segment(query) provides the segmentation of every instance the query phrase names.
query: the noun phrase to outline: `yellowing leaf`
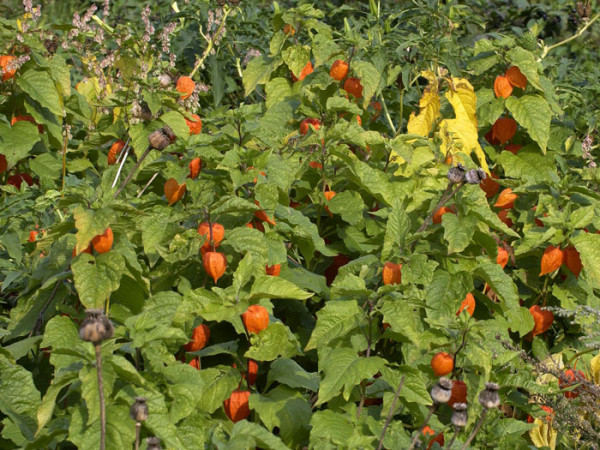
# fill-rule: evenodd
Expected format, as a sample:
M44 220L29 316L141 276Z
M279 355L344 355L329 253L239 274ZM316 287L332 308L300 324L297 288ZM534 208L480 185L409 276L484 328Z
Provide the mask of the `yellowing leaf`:
M452 106L456 117L453 119L444 119L440 124L440 136L442 140L441 152L445 155L449 152L452 154L461 151L468 154L474 152L478 159L480 165L489 175L489 170L484 153L479 144L478 137L476 110L476 95L472 86L467 80L459 78L451 78L451 88L445 95Z
M548 447L552 450L556 448L557 431L551 428L550 424L544 419L537 418L533 421L538 427L529 430L529 435L534 445L538 448L544 447Z
M420 110L417 116L413 110L410 116L407 126L408 133L412 134L416 134L424 137L428 136L434 123L440 116L440 100L437 91L431 90L425 92L420 100L419 105Z
M590 364L590 371L591 379L596 385L600 385L600 352L598 355L591 359Z
M564 365L561 352L553 355L548 356L543 362L549 369L562 370L564 369ZM540 384L546 384L556 382L557 378L553 375L549 373L537 375L536 382Z

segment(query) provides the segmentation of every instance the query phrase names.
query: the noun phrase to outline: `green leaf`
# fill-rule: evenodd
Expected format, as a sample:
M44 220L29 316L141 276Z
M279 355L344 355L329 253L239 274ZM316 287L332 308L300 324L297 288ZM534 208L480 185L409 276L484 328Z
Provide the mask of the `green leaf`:
M448 243L448 254L461 252L470 244L474 231L477 222L470 216L460 218L453 214L444 214L442 217L442 223L444 230L444 238Z
M258 230L245 227L239 227L227 232L227 243L232 246L235 251L239 254L244 254L247 252L252 252L264 260L267 259L268 248L265 236Z
M517 46L507 52L506 57L513 65L518 67L522 73L526 76L529 83L539 90L543 90L540 84L539 69L541 68L541 64L536 61L536 57L530 52L522 48Z
M106 407L106 450L122 450L127 448L131 448L135 439L135 423L129 414L129 405L124 405L113 404ZM69 441L75 444L78 449L83 450L97 450L100 433L100 421L98 420L90 424L86 422L85 408L81 407L76 409L74 408L71 417L69 429Z
M315 328L305 349L306 351L326 345L333 340L343 336L363 322L365 314L354 299L353 301L329 301L317 314L317 323Z
M243 78L242 78L245 90L245 95L246 97L254 91L259 84L264 84L269 80L274 67L274 61L269 57L265 55L261 55L249 61L243 73Z
M271 365L268 375L267 387L271 385L275 381L293 388L299 388L308 389L314 392L318 391L320 378L317 373L308 372L297 363L290 359L276 359Z
M356 225L363 220L363 211L365 207L361 197L358 192L348 191L344 191L335 195L330 201L326 202L331 212L336 215L340 215L344 221L352 225Z
M289 330L286 326L281 323L273 323L257 335L251 335L251 346L244 356L258 361L273 361L279 357L290 358L301 352L299 343L296 338Z
M20 88L29 95L32 99L36 101L56 115L63 117L65 113L63 105L63 99L59 94L52 78L46 71L38 71L29 69L17 78L17 83Z
M600 255L600 235L590 233L580 232L579 234L571 238L572 241L580 255L583 268L583 273L585 277L595 289L600 289L600 258L597 256Z
M81 254L72 264L72 268L75 287L78 293L81 303L87 308L102 308L112 292L116 291L119 287L122 275L125 270L125 262L123 257L119 254L113 251L108 253L100 254L95 259L92 255L86 254Z
M282 443L280 439L269 432L257 424L244 420L234 424L227 447L228 448L234 449L251 448L256 448L258 447L267 450L286 450L289 448Z
M0 154L4 154L9 168L15 165L27 156L34 146L40 139L40 135L36 126L26 121L20 121L15 123L12 127L5 123L0 122Z
M79 205L74 209L73 214L77 231L76 235L77 239L77 254L81 253L89 245L93 238L99 235L102 235L109 226L111 221L114 217L114 211L107 208L96 210L91 210Z
M53 379L44 396L40 405L37 410L37 415L38 427L36 433L36 438L40 433L40 432L51 419L55 406L58 395L62 389L78 379L78 373L75 371L71 371L67 372L60 372L57 377Z
M353 389L363 380L371 377L381 370L385 363L384 359L377 357L368 357L370 358L359 357L355 350L347 348L337 348L332 349L325 361L321 361L323 375L323 379L319 388L317 406L325 403L342 392L345 400L348 400Z
M310 46L292 45L284 50L282 53L283 61L287 64L289 68L298 79L303 69L310 60Z
M82 359L69 355L64 355L55 352L55 350L70 349L76 349L83 344L79 336L77 327L74 321L69 317L57 315L50 319L46 325L43 339L40 345L41 348L50 347L52 351L50 357L50 363L57 368L66 367L77 362L81 363Z
M265 87L265 91L267 95L266 105L267 109L280 102L282 102L292 95L292 89L290 85L290 81L285 78L274 78L267 83Z
M203 394L197 407L201 410L206 411L211 414L223 405L224 400L228 398L232 391L236 389L240 381L239 371L231 367L220 367L216 368L212 367L201 370L200 373L204 387Z
M363 87L363 108L367 107L373 96L377 93L379 85L381 81L381 74L374 65L366 61L360 60L352 62L352 69L360 79L360 82Z
M85 402L88 413L87 425L100 420L100 411L99 394L97 368L89 364L81 369L78 374L81 385L81 395ZM116 374L113 369L112 365L102 364L102 371L104 398L106 399L110 398L114 384L116 380Z
M303 290L291 282L279 277L265 275L257 277L252 287L248 301L265 298L281 298L301 300L305 300L311 297L313 294Z
M427 388L427 382L423 373L419 368L403 365L396 369L388 367L382 368L381 372L383 378L392 388L395 393L403 377L404 379L400 393L400 397L404 399L408 402L415 403L422 405L431 405L432 401Z
M525 95L519 98L512 96L506 100L506 106L518 123L526 129L529 135L540 147L545 155L550 132L550 124L552 117L552 112L548 103L544 98L539 95Z
M508 151L501 152L497 160L504 170L506 176L515 179L521 179L527 182L534 183L558 181L555 162L541 154L537 151L537 147L528 146L523 148L515 155Z
M310 403L298 392L285 386L279 386L263 395L257 394L251 395L249 401L250 409L256 411L261 421L269 431L273 431L274 427L279 427L279 435L285 444L292 448L297 448L308 443L308 439L310 427L309 425L312 413Z
M389 215L386 227L381 259L383 261L388 261L393 253L393 250L398 247L404 247L405 245L406 237L410 231L411 221L399 202L394 203L393 208Z
M41 400L40 394L35 385L31 373L21 366L10 360L2 353L0 353L0 410L19 430L26 439L30 441L33 440L36 429L36 412Z
M354 432L354 427L348 414L343 412L336 412L327 408L326 410L318 411L314 413L311 419L311 428L310 442L317 448L346 448L349 438L351 438Z

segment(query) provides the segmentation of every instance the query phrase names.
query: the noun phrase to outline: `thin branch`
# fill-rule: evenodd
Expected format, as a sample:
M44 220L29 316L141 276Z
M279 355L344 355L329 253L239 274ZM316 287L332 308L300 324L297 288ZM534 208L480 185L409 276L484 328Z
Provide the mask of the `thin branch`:
M98 383L99 398L100 410L100 423L101 427L100 442L100 450L105 450L106 432L106 412L104 395L103 384L102 367L101 346L101 342L99 342L94 345L96 357L96 364Z
M461 450L465 450L467 449L477 433L481 427L485 417L488 410L487 409L483 409L483 411L477 424L475 428L470 435L468 439L465 443L461 449Z
M123 167L128 156L131 147L127 144L129 144L129 139L128 139L125 146L123 151L121 153L117 159L117 163L119 163L119 158L120 160L120 164L116 175L112 185L111 188L114 188L117 184L119 178Z
M135 173L149 153L152 149L153 148L150 144L144 153L137 162L133 169L130 172L119 188L114 195L115 200L118 196L123 190L127 184L132 178Z
M34 327L29 334L29 337L36 335L43 322L43 316L57 292L62 280L56 281L56 283L48 299L42 308L38 316L38 319Z
M154 174L144 187L139 193L136 198L140 198L145 191L159 174L159 172L158 172Z
M222 30L225 25L226 19L229 13L234 9L224 8L224 13L221 19L218 29L213 33L203 54L194 67L192 71L189 76L192 79L197 71L204 63L204 62L211 52L214 45L216 38L221 34Z
M572 36L550 46L545 47L539 60L541 61L550 51L567 43L579 37L596 21L600 18L600 13L598 13L588 22L578 32Z
M402 376L400 382L393 400L384 425L377 449L377 450L381 450L383 447L383 441L388 427L391 421L395 408L398 399L405 380L405 376Z
M438 404L434 403L430 408L429 412L423 423L413 438L410 445L409 450L411 450L416 447L415 446L417 441L422 434L423 430L428 423L432 416L438 408Z

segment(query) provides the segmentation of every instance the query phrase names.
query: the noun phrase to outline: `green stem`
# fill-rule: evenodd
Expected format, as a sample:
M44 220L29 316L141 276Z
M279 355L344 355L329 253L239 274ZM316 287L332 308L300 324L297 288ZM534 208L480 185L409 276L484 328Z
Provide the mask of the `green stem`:
M399 385L397 389L385 422L379 442L377 450L381 450L383 447L383 441L388 427L392 419L396 404L398 399L405 380L405 376L402 376Z
M544 59L550 51L563 45L579 37L596 21L600 18L600 13L597 14L588 22L575 34L568 38L561 41L550 46L545 47L540 58L540 60Z
M481 427L484 420L486 414L488 410L484 409L478 422L475 428L470 435L468 439L465 443L461 449L462 450L466 450L469 446L470 444Z
M104 394L103 383L102 368L101 345L100 341L99 343L95 343L96 365L97 372L98 386L99 397L100 415L100 450L105 450L106 442L106 412Z
M385 116L392 131L394 135L394 137L397 133L396 129L394 125L388 110L383 94L380 94L380 99L383 107L384 113Z
M229 14L232 10L224 6L224 13L221 19L219 26L216 31L212 36L208 43L207 47L199 61L197 62L189 76L192 79L197 71L203 64L206 59L209 55L213 47L215 42L215 38L220 34L222 30L225 25L226 19Z

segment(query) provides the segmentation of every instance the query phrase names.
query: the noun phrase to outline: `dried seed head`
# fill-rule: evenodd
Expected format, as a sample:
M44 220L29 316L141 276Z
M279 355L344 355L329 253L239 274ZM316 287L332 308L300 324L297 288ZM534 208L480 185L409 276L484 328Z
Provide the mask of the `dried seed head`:
M467 412L467 403L455 403L452 408L453 408L453 413L451 417L451 422L454 426L459 427L466 427L468 419Z
M140 109L141 108L139 117L143 120L146 121L151 121L152 119L152 113L147 103L148 102L143 101L140 105Z
M479 397L479 401L482 406L487 409L495 408L500 405L500 398L498 393L499 385L495 383L486 383L484 390L480 392Z
M112 324L106 315L104 315L103 311L99 309L88 309L86 312L86 316L82 323L79 331L79 335L82 340L96 344L110 338L114 335L114 329Z
M441 377L438 381L433 387L431 391L431 397L435 403L447 403L451 397L452 389L452 381L445 377Z
M484 170L480 168L478 169L472 169L466 172L465 175L465 179L467 183L472 184L479 184L481 181L486 179L486 174Z
M160 85L162 88L166 88L170 86L172 83L171 77L169 75L165 74L162 74L158 76L158 80Z
M465 167L460 164L459 164L455 167L450 168L447 174L447 178L451 183L456 184L463 182L465 179L465 172L464 168Z
M148 437L146 443L147 441L147 450L162 450L162 447L161 447L159 438L155 437Z
M176 137L171 128L165 125L164 127L151 133L148 138L150 146L155 149L161 151L165 149L169 144L175 141Z
M147 420L149 412L146 397L136 397L134 403L130 409L130 417L137 422L141 422Z

